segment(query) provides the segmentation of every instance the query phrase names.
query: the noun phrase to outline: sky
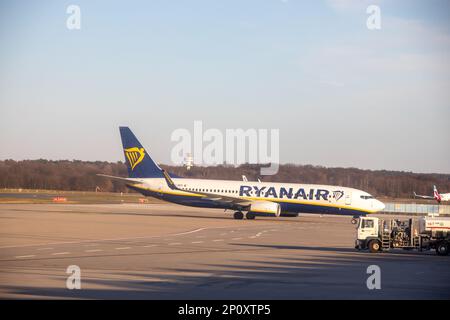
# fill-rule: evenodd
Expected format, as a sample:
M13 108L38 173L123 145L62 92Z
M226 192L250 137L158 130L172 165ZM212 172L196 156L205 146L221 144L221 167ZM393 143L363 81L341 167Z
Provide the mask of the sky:
M129 125L152 156L159 163L171 164L171 149L176 143L170 140L173 131L180 128L192 130L196 120L202 121L205 129L253 128L280 129L280 162L328 166L443 173L450 174L450 1L426 1L404 0L389 1L345 0L302 1L296 0L256 0L44 1L0 0L0 159L66 159L124 161L117 126ZM78 5L81 11L81 30L69 30L66 26L68 5ZM372 3L380 7L381 30L369 30L365 24L369 16L365 11Z

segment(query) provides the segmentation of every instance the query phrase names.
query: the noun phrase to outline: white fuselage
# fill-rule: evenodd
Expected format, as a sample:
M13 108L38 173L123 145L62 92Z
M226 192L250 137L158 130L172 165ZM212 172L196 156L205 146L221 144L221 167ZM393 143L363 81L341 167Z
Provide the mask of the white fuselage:
M199 207L232 208L226 205L218 205L212 201L212 197L206 197L195 192L200 192L224 197L237 198L250 201L262 201L280 203L282 213L322 213L352 215L362 215L379 211L384 209L384 204L376 199L366 192L356 189L344 187L324 185L242 181L173 178L173 181L179 190L172 190L163 178L143 178L134 180L140 183L129 187L149 196L157 197L170 202Z

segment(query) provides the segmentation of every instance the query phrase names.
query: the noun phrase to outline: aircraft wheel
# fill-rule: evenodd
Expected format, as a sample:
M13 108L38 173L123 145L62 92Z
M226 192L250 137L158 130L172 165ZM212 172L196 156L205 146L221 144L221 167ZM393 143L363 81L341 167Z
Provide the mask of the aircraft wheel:
M246 219L251 220L255 219L255 215L253 213L249 212L247 212L246 215Z
M238 220L242 220L244 217L243 213L238 211L239 212L235 212L234 215L234 219Z

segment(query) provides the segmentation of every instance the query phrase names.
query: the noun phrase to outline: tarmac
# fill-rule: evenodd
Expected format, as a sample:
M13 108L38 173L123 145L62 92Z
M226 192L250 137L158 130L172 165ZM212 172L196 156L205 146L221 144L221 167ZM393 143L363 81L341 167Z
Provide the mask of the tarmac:
M240 299L450 299L450 256L440 257L431 252L398 251L374 254L354 250L356 230L349 217L303 214L294 218L259 218L252 220L234 220L230 211L186 207L170 204L0 204L0 298L7 299ZM69 266L79 266L81 289L68 289L66 283L71 274L66 272ZM369 277L368 268L373 265L380 267L380 289L368 289L367 282Z

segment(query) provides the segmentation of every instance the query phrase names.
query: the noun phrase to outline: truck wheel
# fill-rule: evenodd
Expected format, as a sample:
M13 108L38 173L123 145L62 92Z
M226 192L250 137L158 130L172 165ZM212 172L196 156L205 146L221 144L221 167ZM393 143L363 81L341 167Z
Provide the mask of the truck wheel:
M354 218L352 218L351 223L352 224L354 225L357 224L358 220Z
M369 242L369 250L371 253L375 253L380 251L381 249L380 242L376 240L373 240Z
M437 255L443 256L448 255L449 251L449 246L446 242L442 242L437 245L436 250Z

